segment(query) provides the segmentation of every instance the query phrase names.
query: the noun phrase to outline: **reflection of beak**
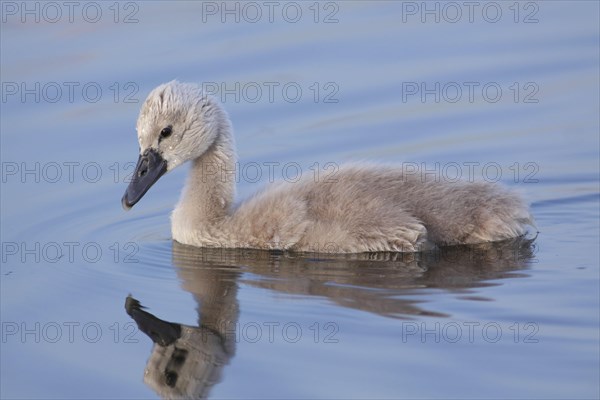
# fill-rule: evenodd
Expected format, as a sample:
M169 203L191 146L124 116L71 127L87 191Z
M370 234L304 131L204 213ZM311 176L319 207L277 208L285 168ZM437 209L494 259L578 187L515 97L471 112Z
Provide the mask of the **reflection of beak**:
M149 336L152 341L160 346L167 346L173 343L181 337L181 325L162 320L143 310L144 307L135 299L130 295L126 297L125 307L126 311L134 320L137 324L139 329L144 333Z
M125 210L129 210L140 200L149 189L167 170L167 163L155 149L149 148L139 157L132 179L122 199L122 205Z

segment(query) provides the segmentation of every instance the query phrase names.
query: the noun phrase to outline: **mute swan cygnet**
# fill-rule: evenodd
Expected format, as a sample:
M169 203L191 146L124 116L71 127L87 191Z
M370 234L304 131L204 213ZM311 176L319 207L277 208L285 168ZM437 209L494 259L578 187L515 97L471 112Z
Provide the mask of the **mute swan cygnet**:
M498 186L486 183L445 182L436 178L425 180L420 176L404 174L400 169L387 166L349 165L340 167L334 182L310 179L275 184L238 206L234 206L235 177L214 171L235 171L236 156L232 128L226 113L217 100L202 93L201 86L173 81L156 87L144 102L137 123L140 154L133 178L122 199L124 209L132 208L162 175L187 161L192 161L192 167L182 195L171 216L173 239L183 244L204 247L249 248L301 251L347 253L386 251L414 252L444 245L467 244L501 240L523 235L533 220L528 210L519 197Z

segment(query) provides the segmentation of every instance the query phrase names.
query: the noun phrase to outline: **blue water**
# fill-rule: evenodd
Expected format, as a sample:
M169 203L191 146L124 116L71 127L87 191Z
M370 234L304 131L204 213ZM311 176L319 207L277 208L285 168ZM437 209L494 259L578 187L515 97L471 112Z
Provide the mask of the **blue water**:
M303 2L247 3L142 1L119 3L77 3L71 17L64 3L3 2L0 29L2 98L0 116L2 181L1 198L1 310L0 393L1 398L152 398L187 394L213 398L598 398L600 394L599 152L599 4L585 1L479 2L471 10L461 2ZM194 249L171 242L169 214L182 188L186 167L165 176L130 213L123 212L120 201L137 155L135 123L141 103L153 86L172 79L201 83L223 102L233 122L240 159L238 196L243 199L270 182L269 164L277 181L297 172L327 174L327 167L358 160L391 163L445 179L490 180L522 193L530 204L540 232L533 242L522 240L470 248L455 248L429 254L337 256ZM162 335L179 328L182 337L171 346L156 346L139 326L151 323ZM124 306L129 294L150 314L128 315ZM177 371L176 391L167 386L162 369Z

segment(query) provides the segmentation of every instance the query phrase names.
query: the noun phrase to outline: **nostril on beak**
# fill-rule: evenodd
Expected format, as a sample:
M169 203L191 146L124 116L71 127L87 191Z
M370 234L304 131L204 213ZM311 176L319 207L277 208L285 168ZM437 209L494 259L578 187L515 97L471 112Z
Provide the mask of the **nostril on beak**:
M144 160L142 165L138 172L138 177L142 177L146 175L148 171L148 161L146 160Z

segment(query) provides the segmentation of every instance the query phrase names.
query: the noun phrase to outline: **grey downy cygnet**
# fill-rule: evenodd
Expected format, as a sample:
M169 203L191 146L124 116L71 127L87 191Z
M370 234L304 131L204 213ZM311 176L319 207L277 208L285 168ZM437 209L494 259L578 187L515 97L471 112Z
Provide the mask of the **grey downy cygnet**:
M156 87L149 95L142 106L137 123L140 156L131 182L122 200L123 208L132 208L162 175L188 161L193 164L180 199L171 216L173 239L180 243L202 247L247 248L339 253L375 252L379 251L414 252L440 246L498 241L523 235L534 221L526 206L519 196L500 186L488 183L451 182L404 173L399 167L361 164L342 165L333 180L302 179L298 182L275 183L239 205L234 205L235 179L231 174L207 173L207 167L212 171L234 171L236 160L235 146L231 123L221 103L204 93L199 85L172 81Z

